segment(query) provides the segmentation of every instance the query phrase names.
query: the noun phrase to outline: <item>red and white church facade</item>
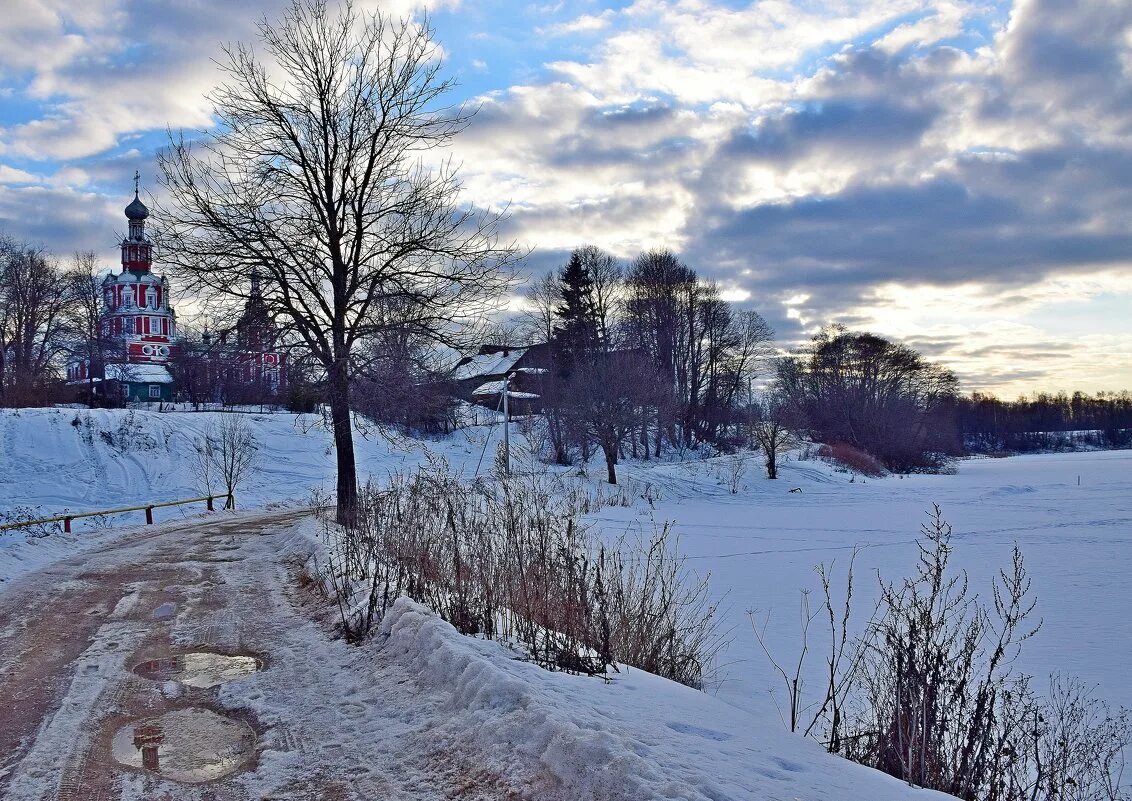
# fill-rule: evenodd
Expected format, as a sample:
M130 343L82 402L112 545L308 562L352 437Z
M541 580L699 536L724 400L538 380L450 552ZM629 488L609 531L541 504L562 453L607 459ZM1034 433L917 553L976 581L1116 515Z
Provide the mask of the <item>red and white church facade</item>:
M87 386L105 401L146 402L170 402L176 398L174 373L171 369L184 347L178 339L176 312L171 302L169 279L153 271L154 246L144 229L150 211L140 199L135 174L135 196L125 210L129 231L121 243L121 273L109 273L102 281L101 346L90 350L99 357L73 361L67 368L69 383L80 390ZM232 375L230 382L263 385L276 397L285 384L286 355L275 351L275 329L261 298L258 276L253 274L247 307L232 330L238 341L229 347L222 339L218 348L205 335L205 357L210 375Z
M173 378L166 364L176 353L176 314L171 304L168 279L153 272L153 244L145 234L145 224L150 212L138 195L137 177L135 175L135 197L125 209L128 226L127 237L120 243L122 272L107 274L101 285L102 305L100 360L85 358L68 364L68 379L74 385L95 384L95 393L109 399L110 387L125 401L173 401Z

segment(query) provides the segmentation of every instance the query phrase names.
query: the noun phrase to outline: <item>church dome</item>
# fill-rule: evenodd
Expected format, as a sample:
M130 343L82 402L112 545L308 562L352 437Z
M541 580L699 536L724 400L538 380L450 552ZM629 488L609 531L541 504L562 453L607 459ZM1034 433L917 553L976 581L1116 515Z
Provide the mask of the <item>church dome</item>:
M140 200L135 192L135 197L131 203L125 208L125 216L131 220L145 220L149 215L149 210Z

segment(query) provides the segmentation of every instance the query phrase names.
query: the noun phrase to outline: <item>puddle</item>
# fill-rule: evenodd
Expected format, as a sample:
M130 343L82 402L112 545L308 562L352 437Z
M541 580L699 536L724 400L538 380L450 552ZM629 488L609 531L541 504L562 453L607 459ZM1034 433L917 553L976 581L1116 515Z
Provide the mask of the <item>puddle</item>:
M157 620L164 620L172 618L174 616L176 608L175 604L171 602L166 602L157 607L152 613L152 617Z
M240 655L232 656L207 652L192 652L144 662L134 667L134 673L145 678L156 681L176 681L187 686L198 688L210 688L254 674L261 669L260 661L253 657Z
M244 722L225 717L203 708L190 708L171 712L161 716L136 722L120 729L113 738L112 751L114 759L122 765L154 772L170 780L185 783L198 783L216 780L237 771L249 762L254 755L257 739L252 729Z

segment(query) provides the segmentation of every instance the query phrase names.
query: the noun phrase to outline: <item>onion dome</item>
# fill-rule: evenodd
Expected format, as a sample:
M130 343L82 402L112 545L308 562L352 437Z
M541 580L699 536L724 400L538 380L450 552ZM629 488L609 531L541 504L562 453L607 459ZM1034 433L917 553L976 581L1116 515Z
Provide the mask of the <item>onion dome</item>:
M135 197L131 203L125 209L125 216L131 220L145 220L149 215L149 210L140 200L136 191Z

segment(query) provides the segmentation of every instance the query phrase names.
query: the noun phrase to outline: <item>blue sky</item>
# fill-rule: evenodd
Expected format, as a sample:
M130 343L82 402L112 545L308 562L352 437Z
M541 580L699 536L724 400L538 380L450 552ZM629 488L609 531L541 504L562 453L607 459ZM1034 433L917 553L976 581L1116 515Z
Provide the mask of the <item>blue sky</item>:
M672 247L739 304L759 309L789 345L832 321L903 339L957 369L967 386L1011 395L1039 390L1116 390L1132 387L1132 4L1118 0L1018 0L1014 3L959 0L648 0L517 3L500 0L432 0L427 6L450 73L460 82L451 99L475 102L481 112L453 147L469 202L512 209L507 231L534 250L527 267L537 273L560 264L571 247L591 241L626 259L649 247ZM67 254L93 248L111 265L135 168L152 184L154 152L172 129L210 126L205 94L216 81L221 41L253 40L255 18L277 14L284 0L165 2L157 0L8 0L0 37L0 232ZM414 0L391 0L381 5L395 14L422 12Z

